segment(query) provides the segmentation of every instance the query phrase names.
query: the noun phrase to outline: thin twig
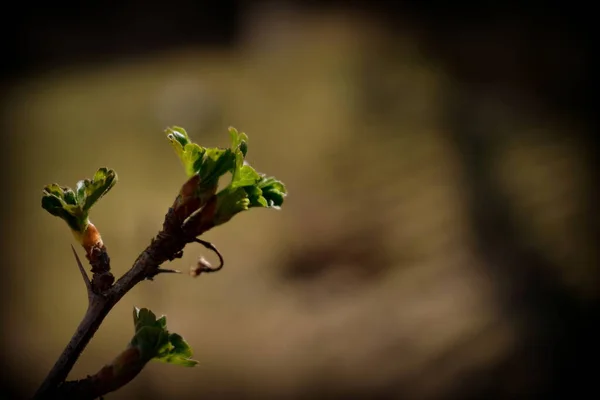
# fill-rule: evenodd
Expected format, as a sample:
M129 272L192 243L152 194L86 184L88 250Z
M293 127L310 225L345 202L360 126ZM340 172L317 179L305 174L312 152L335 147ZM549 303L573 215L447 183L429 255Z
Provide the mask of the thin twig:
M71 245L72 250L77 263L79 269L81 273L86 287L88 298L88 304L91 304L95 295L92 289L91 283L87 274L81 262L73 245Z
M131 289L138 283L155 275L157 269L163 262L173 259L175 255L180 254L187 243L194 241L183 234L180 228L177 224L173 209L169 209L164 222L162 231L154 238L149 246L142 252L129 271L125 274L106 291L102 294L95 293L84 317L70 341L46 378L34 396L35 399L54 398L59 387L65 380L82 352L100 326L106 316L118 301Z
M34 398L52 398L55 390L64 381L82 352L87 345L114 304L107 301L107 299L101 296L94 296L92 303L89 306L84 317L72 338L48 375L36 393Z
M127 292L140 282L147 279L151 279L159 273L175 272L179 271L158 268L162 263L181 257L186 244L196 242L215 252L219 258L221 264L216 268L205 268L204 272L212 272L220 270L224 264L223 257L212 243L199 239L183 230L173 208L170 208L165 218L162 229L152 241L150 245L143 251L128 271L112 285L107 286L105 290L95 293L93 283L89 286L90 282L74 249L74 253L88 290L88 296L91 300L87 311L83 319L69 343L36 393L34 399L40 399L53 398L60 393L62 397L92 398L115 390L126 382L108 382L95 380L94 385L90 385L91 379L76 381L65 382L68 375L80 355L100 326L106 316ZM105 253L106 263L108 265L108 254ZM210 229L211 225L207 225L204 229Z
M152 280L154 279L156 275L163 273L173 273L180 274L181 272L181 271L173 269L171 269L157 268L153 274L150 275L145 279Z
M210 242L202 240L195 237L193 241L202 245L206 248L211 250L217 254L220 263L219 266L214 268L204 267L201 272L214 272L218 271L222 269L224 265L224 260L221 254L215 246Z

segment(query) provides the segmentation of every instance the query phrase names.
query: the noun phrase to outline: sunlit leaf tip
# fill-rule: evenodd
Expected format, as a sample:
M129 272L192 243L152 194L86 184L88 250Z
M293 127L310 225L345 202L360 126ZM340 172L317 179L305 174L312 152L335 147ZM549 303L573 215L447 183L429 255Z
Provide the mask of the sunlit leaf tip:
M248 147L247 148L248 136L243 132L239 132L235 127L229 127L228 130L230 134L231 140L231 149L235 152L238 148L244 157L246 156Z
M169 140L175 145L175 143L182 148L187 144L191 142L187 133L184 128L176 126L166 128L165 132Z

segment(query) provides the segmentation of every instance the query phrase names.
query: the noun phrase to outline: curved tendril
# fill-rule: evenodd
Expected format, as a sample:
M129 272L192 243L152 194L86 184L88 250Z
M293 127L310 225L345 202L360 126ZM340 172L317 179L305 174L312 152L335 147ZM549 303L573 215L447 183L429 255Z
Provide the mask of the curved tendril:
M222 269L224 265L224 260L221 254L218 250L212 243L196 238L193 241L202 245L206 248L212 251L218 256L220 264L217 267L213 268L206 266L207 265L202 266L200 272L214 272L218 271Z

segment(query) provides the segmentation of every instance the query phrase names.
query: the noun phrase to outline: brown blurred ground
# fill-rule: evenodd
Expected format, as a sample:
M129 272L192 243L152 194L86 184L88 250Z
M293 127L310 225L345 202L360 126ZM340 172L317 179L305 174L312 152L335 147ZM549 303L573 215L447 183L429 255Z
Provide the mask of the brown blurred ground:
M575 368L588 349L590 310L596 307L598 278L591 147L585 117L548 100L532 73L521 39L527 32L510 24L475 28L435 41L425 26L408 17L398 19L393 29L367 14L336 9L307 13L291 7L256 7L243 18L240 44L226 49L189 46L101 65L66 66L22 80L7 91L4 112L10 191L5 232L4 316L2 351L7 367L5 373L27 397L35 390L69 339L85 310L85 293L69 249L72 239L62 222L46 214L39 205L42 186L51 182L72 185L102 165L116 169L121 181L91 216L109 248L116 276L123 274L161 225L163 215L185 177L161 130L168 125L183 125L197 142L207 146L226 145L228 124L249 133L249 160L258 170L273 173L287 184L290 193L282 211L252 211L205 235L226 255L226 269L209 277L170 276L138 285L111 313L71 374L74 379L96 371L126 345L132 334L131 311L134 305L167 314L170 329L186 337L201 365L191 370L152 362L135 381L109 398L506 398L533 398L576 393L586 387L585 370ZM548 66L559 78L581 70L584 61L558 51L546 54ZM191 247L172 267L186 270L204 250ZM445 52L478 62L478 66L431 56ZM582 380L568 390L556 380L574 378Z

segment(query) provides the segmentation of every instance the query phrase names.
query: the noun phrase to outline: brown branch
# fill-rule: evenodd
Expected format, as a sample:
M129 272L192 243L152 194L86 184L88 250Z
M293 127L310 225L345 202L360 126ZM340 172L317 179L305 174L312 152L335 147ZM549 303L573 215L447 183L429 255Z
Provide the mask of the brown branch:
M142 358L139 349L135 347L129 346L118 355L110 364L106 365L94 375L81 380L65 382L64 384L60 385L55 393L56 397L67 399L90 400L95 399L124 386L132 380L142 371L148 360Z
M98 393L98 387L88 383L91 381L85 380L63 383L82 352L100 326L106 316L118 301L131 289L138 283L146 279L150 279L156 275L159 267L162 263L181 257L184 246L194 241L196 236L183 230L174 209L170 207L163 224L163 228L136 260L131 269L127 272L116 282L106 290L100 293L93 291L89 306L83 319L69 343L36 393L34 398L39 399L57 397L59 388L62 396L66 396L65 389L77 394L78 398L89 398L83 395L86 387L90 388L88 394L92 395ZM113 382L102 387L103 394L116 389Z
M108 299L102 297L98 295L94 295L93 299L88 308L84 317L72 338L48 375L36 393L34 398L50 398L54 397L54 391L65 379L84 349L91 339L114 304L109 303Z
M91 247L86 255L92 267L91 270L93 274L91 283L95 293L100 294L106 292L114 282L115 279L113 275L110 271L110 259L106 248L102 242L98 245Z

